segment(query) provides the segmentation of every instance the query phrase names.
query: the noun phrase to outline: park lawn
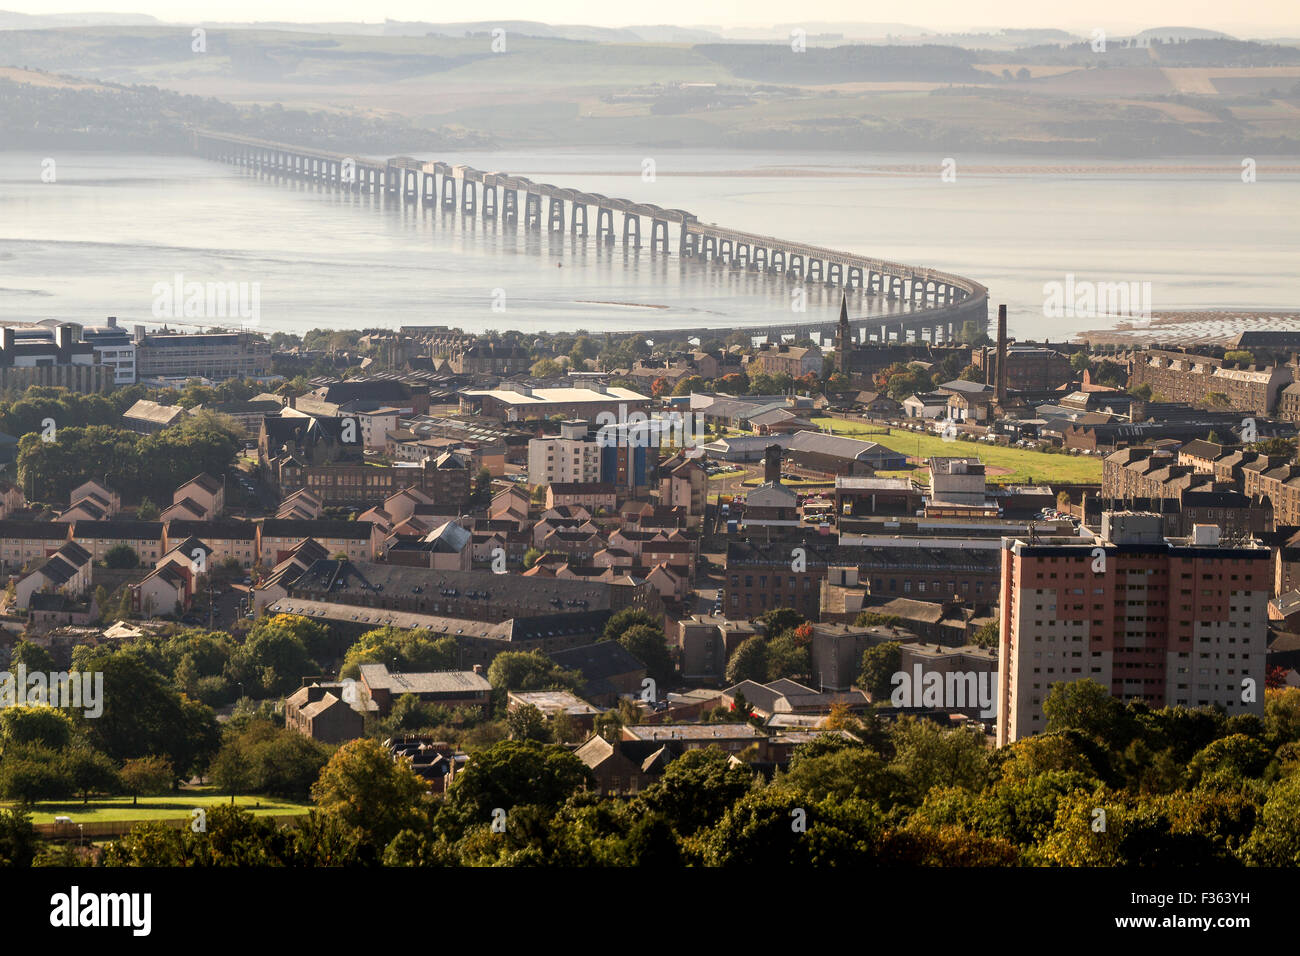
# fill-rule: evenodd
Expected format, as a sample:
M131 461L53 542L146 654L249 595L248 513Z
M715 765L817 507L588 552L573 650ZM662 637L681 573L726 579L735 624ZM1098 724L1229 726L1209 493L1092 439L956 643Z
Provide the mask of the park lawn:
M1035 451L1002 447L981 442L944 441L942 437L892 428L887 435L880 431L880 426L837 419L820 418L814 420L817 424L830 427L833 433L876 442L913 457L977 457L993 469L1005 469L1006 473L989 474L988 480L993 483L1020 483L1050 484L1054 482L1079 483L1101 483L1103 459L1093 456L1051 455ZM922 471L912 476L922 481Z
M79 800L38 802L32 809L32 823L37 824L53 823L55 816L69 816L74 823L134 822L189 818L192 808L230 805L230 796L210 788L197 788L161 796L141 796L134 806L131 797L92 798L87 806ZM304 814L313 806L309 803L257 795L236 796L235 805L252 812L255 816L264 815L286 816Z

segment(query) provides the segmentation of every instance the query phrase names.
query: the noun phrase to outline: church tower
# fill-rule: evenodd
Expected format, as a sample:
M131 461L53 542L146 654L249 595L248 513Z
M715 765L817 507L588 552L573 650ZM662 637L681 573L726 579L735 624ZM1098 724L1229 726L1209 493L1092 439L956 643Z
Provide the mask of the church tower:
M841 307L838 327L835 339L835 347L838 369L845 377L851 378L850 364L853 345L851 328L849 322L846 296L842 294Z

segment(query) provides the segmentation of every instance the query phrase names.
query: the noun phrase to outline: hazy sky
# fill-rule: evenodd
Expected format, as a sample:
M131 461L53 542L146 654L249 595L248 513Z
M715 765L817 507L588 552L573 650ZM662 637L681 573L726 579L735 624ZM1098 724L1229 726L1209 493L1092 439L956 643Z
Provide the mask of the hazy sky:
M0 0L0 8L29 14L83 12L89 8L148 14L167 21L379 21L386 19L449 22L464 20L517 19L612 26L647 24L758 26L805 21L900 22L942 31L1012 27L1055 27L1086 32L1097 26L1114 33L1161 26L1196 26L1243 35L1300 35L1300 7L1295 0L1255 0L1225 3L1219 0L1090 0L1086 3L1045 3L1041 0L991 0L975 5L966 0L911 0L902 4L868 4L860 0L813 0L792 5L788 0L663 0L643 4L602 0L482 0L470 6L443 6L423 0L381 0L371 3L318 0L309 4L299 0L115 0L92 7L83 0Z

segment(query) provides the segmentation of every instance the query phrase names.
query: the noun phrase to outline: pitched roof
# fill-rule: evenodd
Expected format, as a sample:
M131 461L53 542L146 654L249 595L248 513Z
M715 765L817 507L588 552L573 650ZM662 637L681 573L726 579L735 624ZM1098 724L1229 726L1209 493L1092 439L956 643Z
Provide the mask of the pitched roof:
M205 540L234 540L249 541L255 539L257 530L256 522L233 519L206 520L172 519L167 522L167 533L169 540L181 537L195 537Z
M222 490L222 484L216 479L205 472L195 476L180 486L177 490L184 488L192 484L196 485L210 494L215 494Z
M323 519L303 520L281 519L267 519L263 522L262 531L263 537L275 537L300 539L308 537L349 539L356 540L370 540L373 525L369 522Z

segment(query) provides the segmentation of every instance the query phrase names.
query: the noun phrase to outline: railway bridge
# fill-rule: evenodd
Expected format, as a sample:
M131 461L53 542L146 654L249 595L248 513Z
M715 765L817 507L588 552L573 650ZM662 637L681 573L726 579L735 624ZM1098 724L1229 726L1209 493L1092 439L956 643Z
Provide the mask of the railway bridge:
M957 275L703 223L687 211L562 187L500 172L400 156L381 161L204 130L192 130L192 146L198 155L279 178L317 183L324 187L364 194L377 194L402 202L543 233L595 241L633 251L648 247L651 254L672 254L710 267L768 273L801 285L817 283L892 302L904 308L885 314L850 319L855 337L861 341L911 340L952 341L968 320L987 327L987 290L981 284ZM752 329L673 330L693 334L742 331L777 342L784 336L833 335L836 321L793 320Z

